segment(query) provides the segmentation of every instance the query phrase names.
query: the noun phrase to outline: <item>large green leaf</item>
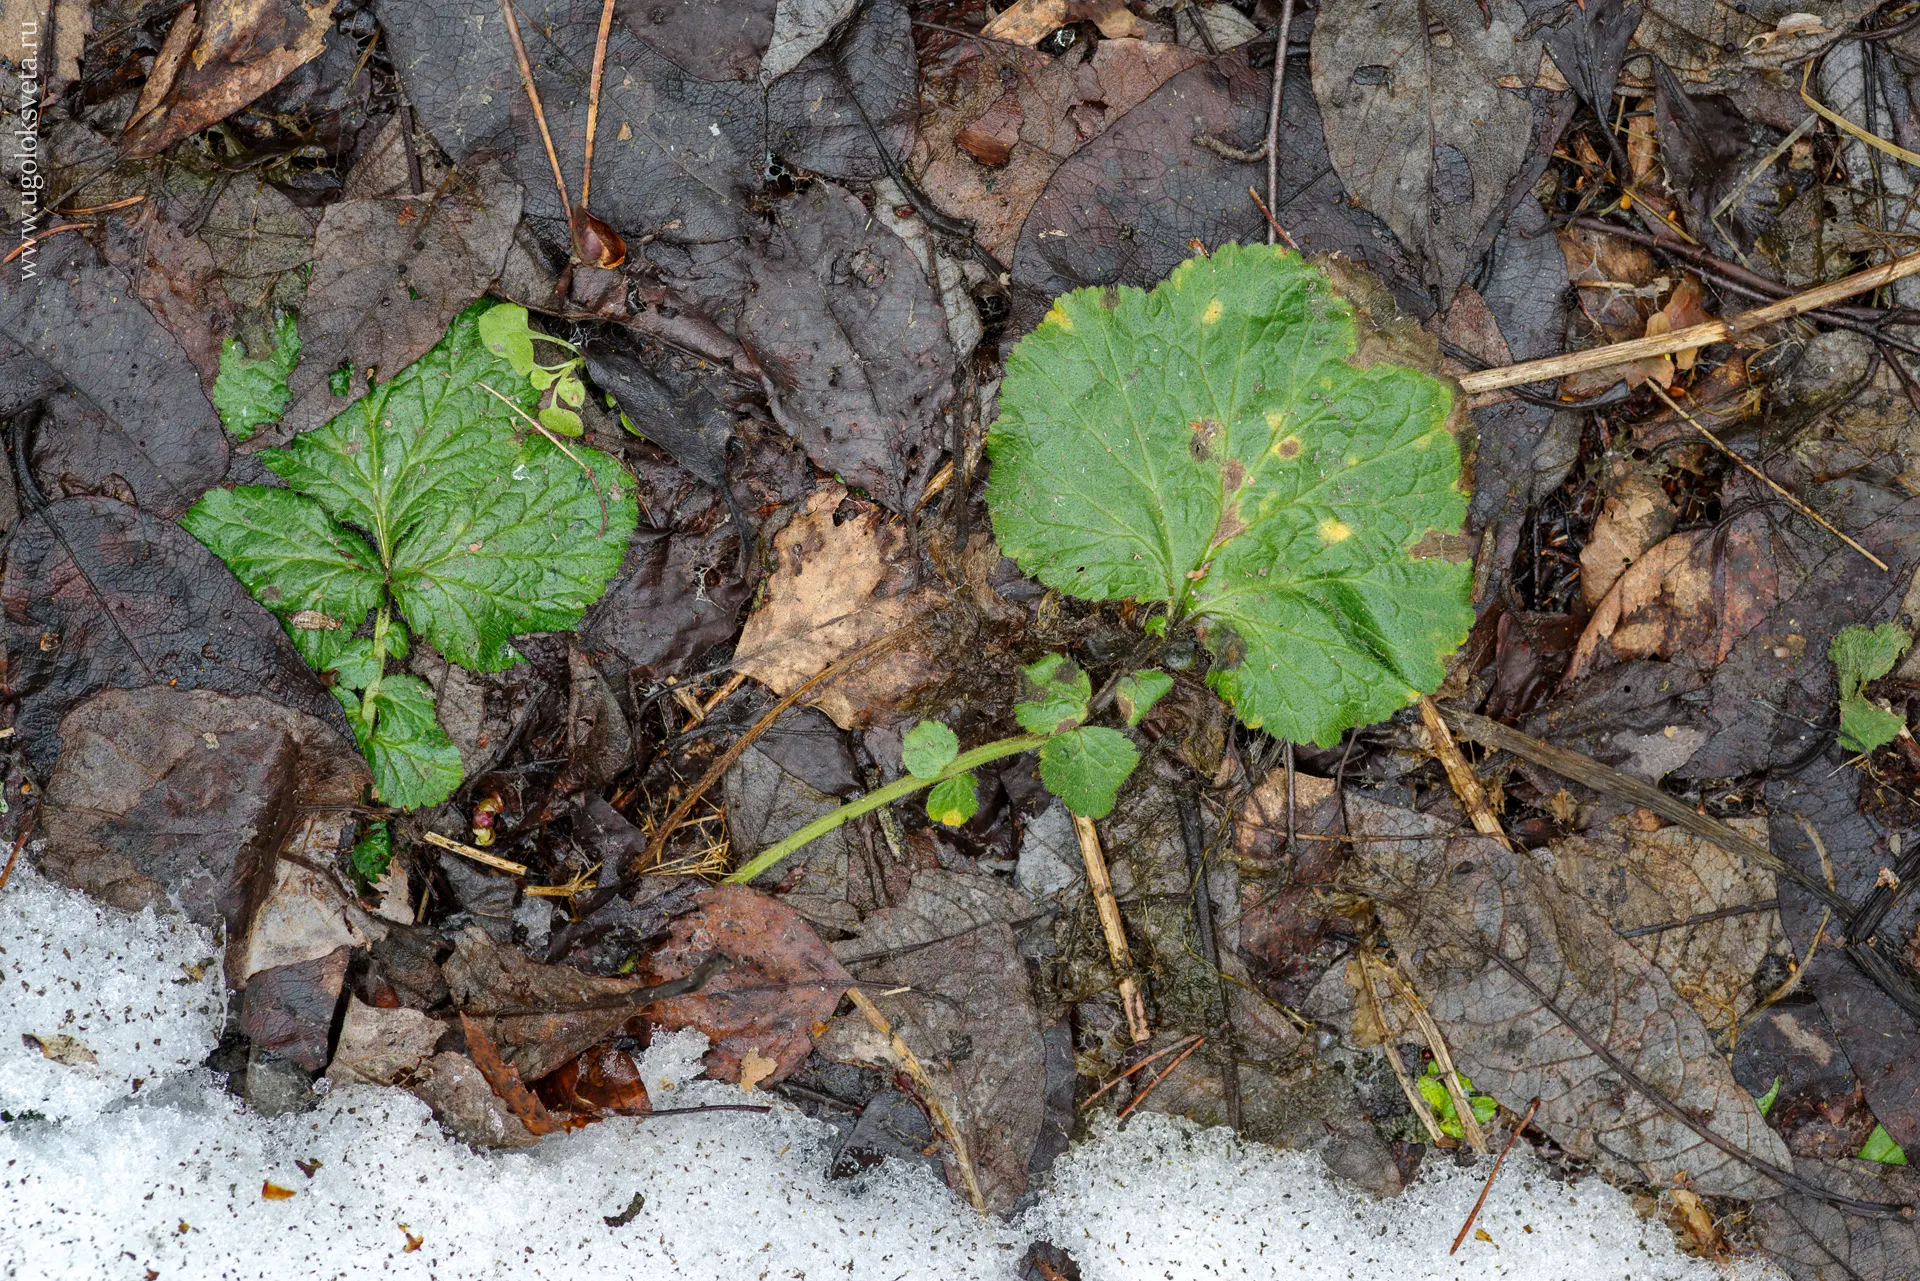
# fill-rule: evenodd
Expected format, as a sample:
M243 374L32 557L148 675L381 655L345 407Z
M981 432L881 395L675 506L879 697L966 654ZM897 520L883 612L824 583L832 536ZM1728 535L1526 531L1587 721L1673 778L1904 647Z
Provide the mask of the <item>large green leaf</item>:
M1378 721L1441 682L1444 661L1471 626L1467 566L1413 554L1432 532L1455 533L1465 519L1458 448L1445 426L1452 394L1437 378L1388 364L1356 368L1352 311L1298 254L1266 247L1226 246L1213 256L1184 262L1156 289L1084 289L1064 296L1010 357L989 449L994 464L987 497L1000 546L1043 583L1082 598L1168 602L1177 618L1196 620L1216 659L1210 678L1247 724L1290 739L1330 744L1350 726Z
M254 596L282 619L293 641L310 664L323 670L336 660L370 610L379 603L383 576L376 556L360 536L336 524L315 500L288 490L243 485L232 490L211 489L179 522L224 561Z

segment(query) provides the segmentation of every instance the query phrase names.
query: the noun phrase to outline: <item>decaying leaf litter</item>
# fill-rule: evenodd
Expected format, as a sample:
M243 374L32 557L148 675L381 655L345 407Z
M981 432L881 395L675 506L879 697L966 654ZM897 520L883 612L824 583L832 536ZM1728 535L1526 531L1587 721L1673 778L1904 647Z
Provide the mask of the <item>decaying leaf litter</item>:
M1765 1257L1795 1276L1894 1278L1920 1271L1904 1150L1920 1142L1920 929L1911 903L1920 752L1906 726L1920 550L1912 205L1920 15L1906 5L1479 4L805 3L140 6L25 4L47 39L4 49L7 103L37 102L37 151L5 162L15 201L36 200L0 299L7 761L4 832L41 872L124 910L168 903L223 935L230 1031L210 1063L261 1113L311 1107L317 1080L409 1089L459 1138L497 1147L652 1107L633 1062L657 1030L704 1031L709 1075L837 1124L847 1171L889 1155L936 1162L957 1193L996 1213L1023 1203L1091 1111L1163 1111L1320 1155L1346 1180L1390 1196L1432 1163L1522 1138L1562 1176L1631 1186L1702 1255ZM837 807L882 789L915 799L837 822ZM1501 371L1624 342L1616 356Z

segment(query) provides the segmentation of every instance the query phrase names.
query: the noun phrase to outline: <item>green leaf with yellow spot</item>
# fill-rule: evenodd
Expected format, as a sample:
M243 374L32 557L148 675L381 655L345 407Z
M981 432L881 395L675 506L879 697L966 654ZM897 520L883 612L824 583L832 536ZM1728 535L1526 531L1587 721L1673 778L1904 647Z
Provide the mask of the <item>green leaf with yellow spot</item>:
M1215 658L1209 679L1248 725L1290 739L1332 745L1347 728L1383 719L1442 680L1444 663L1470 627L1469 566L1421 555L1437 535L1458 534L1465 516L1459 449L1445 425L1453 405L1449 386L1426 374L1388 364L1357 367L1354 316L1320 271L1290 251L1231 245L1183 264L1155 289L1084 289L1065 295L1012 353L988 450L994 466L987 495L997 539L1024 570L1049 586L1083 599L1168 602L1176 620L1196 624Z
M926 803L926 810L930 819L949 827L959 827L972 819L979 809L975 777L970 773L964 773L937 783L930 791Z

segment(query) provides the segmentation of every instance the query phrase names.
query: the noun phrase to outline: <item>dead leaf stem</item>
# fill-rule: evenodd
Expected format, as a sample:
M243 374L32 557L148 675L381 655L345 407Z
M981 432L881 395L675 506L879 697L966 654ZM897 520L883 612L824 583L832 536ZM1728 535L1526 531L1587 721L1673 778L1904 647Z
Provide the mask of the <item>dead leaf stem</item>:
M1449 1255L1455 1254L1467 1236L1485 1203L1499 1171L1514 1143L1530 1122L1541 1104L1541 1100L1537 1095L1530 1102L1526 1112L1510 1133L1485 1181L1482 1189L1450 1248Z

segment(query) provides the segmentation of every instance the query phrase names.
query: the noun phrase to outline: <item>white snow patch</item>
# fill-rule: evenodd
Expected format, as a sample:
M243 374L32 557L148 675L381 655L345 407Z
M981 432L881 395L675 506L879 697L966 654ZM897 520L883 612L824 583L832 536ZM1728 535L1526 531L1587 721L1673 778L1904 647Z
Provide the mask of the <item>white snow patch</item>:
M0 1113L36 1112L52 1119L81 1118L200 1064L220 1036L225 1002L217 949L206 932L178 916L128 915L42 879L23 857L0 897ZM74 1059L84 1058L59 1037L76 1042L96 1061L69 1066L51 1058L22 1038L30 1038Z
M847 1279L1012 1278L1028 1242L1042 1237L1071 1251L1088 1281L1310 1276L1331 1281L1415 1281L1495 1277L1517 1281L1722 1281L1778 1275L1759 1268L1729 1273L1679 1255L1665 1227L1639 1219L1625 1196L1595 1179L1569 1188L1524 1156L1509 1160L1479 1220L1493 1242L1469 1241L1451 1261L1445 1253L1485 1174L1436 1159L1416 1189L1379 1203L1337 1185L1317 1158L1238 1143L1229 1135L1150 1116L1122 1133L1109 1127L1062 1159L1040 1204L1013 1224L980 1220L921 1168L887 1167L854 1182L826 1178L831 1130L791 1110L609 1120L519 1154L480 1154L446 1138L421 1103L395 1090L338 1090L310 1113L268 1119L249 1113L195 1062L213 1046L220 1024L217 980L174 982L216 950L205 933L174 919L119 914L21 870L0 895L0 1102L18 1117L0 1130L0 1277L50 1281L113 1276L210 1279L329 1277ZM694 1080L704 1039L690 1032L661 1036L640 1065L651 1094L662 1106L742 1101L738 1088ZM21 1042L21 1033L74 1035L99 1057L96 1066L64 1067ZM645 1204L624 1226L608 1225L639 1192ZM267 1181L295 1191L288 1200L262 1198Z

